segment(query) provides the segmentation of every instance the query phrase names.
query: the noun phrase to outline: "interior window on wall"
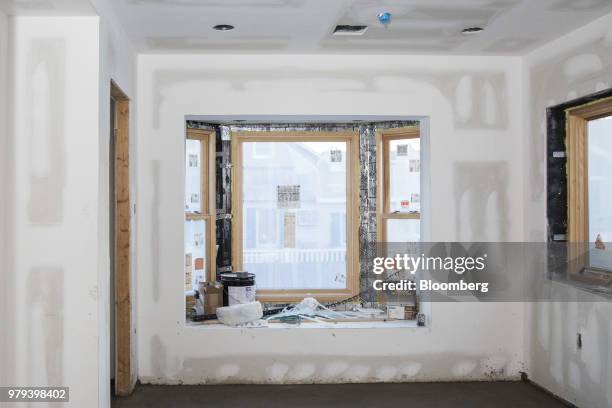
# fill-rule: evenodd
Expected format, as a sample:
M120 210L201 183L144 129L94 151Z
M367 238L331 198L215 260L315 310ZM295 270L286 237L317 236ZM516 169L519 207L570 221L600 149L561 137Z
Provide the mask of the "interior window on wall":
M604 242L612 242L612 127L612 115L596 120L590 121L588 125L588 173L589 237L593 242L599 239Z
M585 254L574 257L578 263L572 272L583 276L579 280L592 279L599 282L598 271L612 271L612 213L610 205L612 201L612 97L567 110L567 126L568 206L568 229L569 241L587 246ZM576 250L575 243L571 249Z
M256 274L258 289L313 289L339 287L339 283L333 281L334 273L329 272L335 269L346 269L346 246L331 248L324 244L330 240L326 237L329 232L303 222L296 225L294 219L287 217L298 210L316 213L319 218L329 217L334 211L346 219L346 168L335 177L330 177L328 159L331 150L346 152L346 144L334 142L275 142L275 148L258 146L273 144L266 142L244 142L244 154L242 159L243 177L243 225L252 224L249 209L257 207L257 238L255 247L243 252L243 268ZM257 183L251 176L257 176L258 172L252 170L260 166L266 166L269 176L266 183ZM258 163L260 151L277 151L277 160ZM283 240L277 235L277 219L284 220L281 225ZM326 186L339 179L339 187L331 189ZM331 250L341 252L332 262ZM285 243L294 243L290 250Z
M610 204L612 203L612 115L588 122L588 150L587 154L588 168L587 172L588 176L588 237L594 243L594 247L589 254L591 268L612 270L612 248L606 248L612 241L612 212Z
M198 282L207 280L209 275L214 269L213 258L215 237L213 228L215 223L211 219L211 209L214 209L214 204L211 204L212 196L210 187L215 184L210 182L211 177L215 177L210 168L211 164L210 155L215 153L214 140L215 136L212 132L193 129L188 129L185 144L185 219L184 232L185 266L185 291L196 289Z
M356 191L358 171L351 166L358 160L357 134L323 137L316 132L302 137L282 132L271 132L264 135L260 132L243 132L231 141L236 155L237 189L233 198L242 222L235 225L236 243L243 243L236 248L236 267L255 274L259 297L274 292L275 296L291 295L294 291L318 290L349 294L352 290L346 277L358 272L349 254L352 250L346 238L356 224L346 221L356 214L358 203L348 199L352 191ZM261 160L262 155L274 153L274 160ZM249 231L256 225L256 237ZM337 276L345 277L340 281Z
M186 175L185 180L185 212L200 213L202 212L201 204L202 190L202 169L201 165L202 157L202 143L200 140L188 139L186 141L186 164L185 171Z
M205 264L207 259L205 245L206 220L194 220L185 220L185 253L186 271L185 290L189 290L197 288L197 282L206 280L206 275Z
M390 242L415 242L420 241L420 182L421 160L420 137L418 128L403 128L378 132L378 158L379 162L378 199L378 215L379 241Z

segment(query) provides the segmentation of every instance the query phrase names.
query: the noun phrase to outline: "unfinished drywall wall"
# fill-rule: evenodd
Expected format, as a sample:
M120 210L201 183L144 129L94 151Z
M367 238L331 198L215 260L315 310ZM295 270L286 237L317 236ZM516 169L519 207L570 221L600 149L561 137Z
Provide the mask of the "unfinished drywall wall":
M8 96L9 92L8 75L8 71L9 21L7 16L0 10L0 191L6 191L5 188L8 182L7 173L7 166L9 158L8 151ZM4 272L4 261L7 256L6 252L7 238L6 230L7 226L5 216L7 209L7 200L2 199L0 202L0 270ZM8 311L7 298L6 294L8 279L6 273L0 272L0 323L3 327L7 327L10 317ZM0 336L0 350L6 350L9 345L7 336ZM0 353L0 367L7 366L9 357L6 353ZM0 368L0 384L6 384L6 370Z
M579 406L598 408L612 406L612 305L608 302L579 302L580 298L592 301L599 300L596 296L584 293L575 288L552 285L551 292L556 299L575 299L575 302L542 303L530 305L526 318L526 346L529 358L529 375L532 380L565 399ZM546 108L554 105L609 88L612 84L612 16L610 14L533 52L525 58L525 87L531 91L525 94L526 126L527 135L524 154L526 158L525 211L525 231L531 241L545 241L546 235ZM580 351L577 346L577 333L582 335L583 346Z
M320 329L256 330L210 329L184 326L183 267L183 170L185 115L389 115L429 117L431 152L431 239L436 241L471 240L523 240L522 205L522 113L521 62L519 58L324 56L220 56L140 55L138 66L138 202L138 351L139 376L142 382L167 383L203 383L242 382L249 383L387 381L517 378L523 366L523 306L519 304L432 304L432 326L425 329ZM488 200L491 193L495 196L485 215L456 210L459 200L467 204ZM458 168L469 169L459 181L454 175ZM497 182L495 191L480 187L489 185L492 176ZM492 235L483 225L496 225Z
M1 200L5 203L3 228L4 248L2 263L2 296L8 319L2 330L2 378L2 384L70 386L70 407L96 406L98 399L99 338L98 285L99 254L98 219L99 196L98 175L99 168L98 139L99 22L97 17L10 17L11 45L10 61L11 107L7 137L3 139L2 149L8 160L2 163L4 178Z
M112 8L107 0L95 0L91 1L100 17L99 52L100 57L99 94L99 171L98 176L100 205L98 209L100 271L98 278L99 292L98 299L100 318L99 322L100 344L100 374L99 378L100 400L100 407L110 406L110 381L111 371L110 337L111 313L110 294L113 287L110 274L109 231L109 174L110 122L110 85L112 79L130 99L130 160L135 159L136 122L136 83L135 79L136 61L135 52L131 42L120 25ZM131 339L133 343L131 360L134 368L132 382L136 381L136 362L135 351L136 342L135 323L132 317ZM135 277L131 278L132 316L135 316ZM135 275L135 245L131 245L131 273ZM131 242L135 244L135 221L132 217ZM135 166L131 166L130 185L134 187Z

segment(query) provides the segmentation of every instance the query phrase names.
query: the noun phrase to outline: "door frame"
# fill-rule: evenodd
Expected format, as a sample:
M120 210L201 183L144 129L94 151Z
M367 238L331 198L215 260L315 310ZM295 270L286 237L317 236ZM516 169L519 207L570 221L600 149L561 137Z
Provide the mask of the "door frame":
M129 114L129 98L112 79L110 96L115 100L115 130L110 134L114 136L114 157L109 166L114 166L114 202L108 204L114 206L114 280L115 302L115 394L122 396L130 395L133 390L136 382L133 360L132 318L131 279L131 210L130 199Z

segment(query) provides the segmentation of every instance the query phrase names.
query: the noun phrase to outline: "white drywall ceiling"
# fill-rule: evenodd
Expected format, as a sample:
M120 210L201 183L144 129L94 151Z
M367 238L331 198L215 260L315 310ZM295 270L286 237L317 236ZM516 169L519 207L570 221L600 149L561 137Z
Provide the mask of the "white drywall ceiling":
M95 15L95 11L88 0L0 0L0 10L9 15L51 16L60 16Z
M612 0L354 0L114 0L117 14L141 51L155 53L177 52L234 53L423 53L477 55L499 54L506 55L523 54L612 10ZM332 37L331 33L336 24L365 24L371 28L362 36ZM393 14L392 22L386 30L377 20L377 13L387 10ZM460 30L472 26L484 26L485 32L472 36L461 35ZM237 26L233 32L217 32L210 28L217 24L231 24Z

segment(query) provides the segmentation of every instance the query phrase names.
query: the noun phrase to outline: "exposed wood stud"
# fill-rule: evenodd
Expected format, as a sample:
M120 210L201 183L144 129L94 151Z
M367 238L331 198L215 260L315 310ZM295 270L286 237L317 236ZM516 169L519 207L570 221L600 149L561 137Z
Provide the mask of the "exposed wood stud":
M115 202L110 204L115 206L115 329L116 359L115 390L117 394L123 396L131 394L135 386L136 378L132 357L132 350L133 346L132 335L131 300L130 294L131 286L130 255L130 226L131 220L129 164L129 100L113 81L111 87L111 95L116 101L115 154L114 160L115 172Z

